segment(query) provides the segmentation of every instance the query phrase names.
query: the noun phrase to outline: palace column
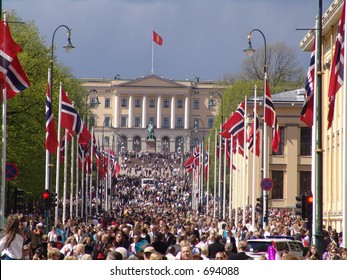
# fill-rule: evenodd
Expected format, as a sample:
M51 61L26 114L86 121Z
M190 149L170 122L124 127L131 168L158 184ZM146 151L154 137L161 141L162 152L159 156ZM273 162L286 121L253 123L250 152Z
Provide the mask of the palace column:
M171 123L170 128L173 129L175 128L175 117L176 119L175 110L175 106L176 102L175 104L176 98L174 94L171 98L171 117L170 115Z
M115 98L115 102L114 117L114 127L117 128L119 127L119 97L116 93Z
M162 120L162 97L160 94L157 98L157 117L156 126L159 130L161 128Z
M142 128L146 128L147 126L147 97L148 96L144 95L142 101Z
M129 103L128 118L128 128L132 128L133 126L133 96L129 96Z
M184 117L184 129L189 129L190 112L190 98L188 94L185 98L184 111L185 112Z

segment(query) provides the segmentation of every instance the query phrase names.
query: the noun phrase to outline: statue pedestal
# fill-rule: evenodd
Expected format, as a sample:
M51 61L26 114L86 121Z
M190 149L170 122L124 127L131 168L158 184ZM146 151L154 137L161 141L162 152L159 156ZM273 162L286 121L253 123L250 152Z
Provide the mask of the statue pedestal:
M146 150L147 152L151 152L155 153L156 151L156 143L155 139L147 139L146 142Z

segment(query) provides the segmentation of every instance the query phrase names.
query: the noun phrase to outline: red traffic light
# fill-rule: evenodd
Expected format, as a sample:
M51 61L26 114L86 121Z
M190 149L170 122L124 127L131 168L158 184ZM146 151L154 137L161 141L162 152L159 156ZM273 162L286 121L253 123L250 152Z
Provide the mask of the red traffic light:
M312 204L313 202L313 196L311 195L310 197L309 195L307 199L308 203Z
M47 190L45 190L42 194L42 198L45 200L49 199L50 197L50 192Z

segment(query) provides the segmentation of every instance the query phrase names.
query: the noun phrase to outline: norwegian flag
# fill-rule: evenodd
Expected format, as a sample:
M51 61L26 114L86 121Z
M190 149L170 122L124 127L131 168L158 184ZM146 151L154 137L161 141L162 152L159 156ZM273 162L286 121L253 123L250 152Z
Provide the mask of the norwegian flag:
M258 156L259 158L260 152L260 124L258 115L255 116L257 117L253 119L253 124L252 124L249 136L247 140L248 144L248 149L252 152L254 153L254 138L256 138L255 152L256 156ZM256 133L254 133L254 121L256 125L256 130L255 128Z
M22 68L17 56L12 60L12 61L9 67L6 78L7 98L8 99L10 99L14 97L19 93L23 91L29 87L30 86L30 82L23 69Z
M313 123L313 111L314 93L315 71L315 41L314 41L311 54L310 63L307 74L305 82L305 99L302 110L301 111L301 115L300 120L304 122L308 127L312 127Z
M272 150L276 153L277 153L279 148L280 142L280 132L278 122L276 116L275 123L275 124L273 128L272 129Z
M244 138L244 128L245 108L245 102L243 101L238 107L237 109L232 115L227 122L222 125L222 128L224 131L220 133L223 138L229 138L232 136L231 135L237 138L239 144L243 146Z
M192 167L195 168L199 167L200 163L200 148L198 147L197 146L193 153L194 158L192 163Z
M118 163L118 160L113 150L110 150L110 162L111 172L111 176L112 178L116 178L120 171L120 167Z
M192 155L192 156L188 158L184 164L185 169L186 168L189 168L191 165L194 159L194 155Z
M199 147L196 147L191 157L185 162L184 167L186 168L187 172L189 172L194 168L198 167L200 162L200 151Z
M49 79L50 81L50 72L48 75L48 80L46 90L46 138L45 142L46 150L48 150L51 155L55 154L57 150L58 145L58 141L57 132L55 126L55 124L52 110L52 106L50 88Z
M101 166L99 151L99 148L96 143L95 135L93 133L93 151L97 167L97 168L99 172L99 175L102 169Z
M272 127L272 150L277 153L279 146L280 140L279 125L278 127L277 117L275 109L272 98L267 79L266 80L266 91L265 112L265 122L268 126Z
M343 84L344 68L344 49L345 17L345 1L344 1L340 19L339 24L338 31L336 39L334 54L332 64L332 68L330 76L328 95L329 102L328 109L328 129L331 127L334 115L335 101L336 96L337 92Z
M101 173L104 177L107 173L108 163L108 153L104 148L102 151L102 169Z
M91 139L91 135L86 126L83 122L78 113L67 96L65 92L61 87L62 100L61 115L61 127L68 129L75 132L79 135L79 143L85 144L89 143L90 139Z
M4 19L5 23L1 20L0 27L0 35L1 33L0 40L0 81L3 86L5 86L6 81L6 77L8 73L8 71L12 62L17 56L17 55L22 49L12 38L8 23L7 22L7 18L5 17Z
M204 157L205 155L204 166L204 172L206 182L208 180L209 164L210 160L209 157L209 153L207 149L205 153Z
M90 154L87 147L84 145L79 143L78 146L78 165L81 170L83 166L85 172L89 174L91 174L91 170L90 165L91 167L91 161ZM83 163L83 158L84 160L84 166L82 165Z

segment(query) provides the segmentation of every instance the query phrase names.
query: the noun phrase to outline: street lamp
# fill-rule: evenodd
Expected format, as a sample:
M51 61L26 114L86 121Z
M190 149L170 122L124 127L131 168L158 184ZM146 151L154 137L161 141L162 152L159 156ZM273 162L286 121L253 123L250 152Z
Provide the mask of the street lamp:
M74 47L71 42L71 29L65 25L60 25L54 30L52 38L51 47L50 73L49 78L49 86L51 98L51 105L52 107L52 103L53 97L52 99L53 91L53 73L54 51L54 43L55 35L58 29L62 27L66 28L68 31L68 35L67 33L68 38L67 43L64 47L67 52L70 52ZM46 152L46 172L45 189L51 192L52 188L52 168L53 166L51 162L51 155L47 149ZM45 216L45 220L46 232L50 227L50 210L46 210ZM55 223L57 222L58 218L58 203L55 209ZM59 198L59 186L56 190L57 196L57 201ZM60 138L60 135L57 137ZM58 138L58 143L59 143L59 139Z
M104 133L105 126L110 128L112 129L113 128L112 123L112 119L107 117L108 118L104 118L102 129L102 154L104 151L104 145L106 144L108 148L107 167L107 173L109 177L108 180L104 180L105 190L105 207L106 210L107 212L109 203L108 198L108 190L111 189L111 184L109 168L110 148L110 140L108 135L108 139L107 144L105 140Z
M201 206L201 210L203 210L203 206L204 188L204 172L205 158L204 149L205 131L205 125L202 119L198 118L195 118L194 123L194 129L196 133L198 131L199 123L200 120L203 126L203 135L201 147L201 156L202 154L201 169L201 189L200 193L201 193L200 201L202 208ZM208 193L208 190L207 191Z
M97 90L93 89L90 89L86 96L85 109L84 123L85 122L88 129L88 131L90 127L95 125L94 121L90 126L89 117L89 109L93 107L97 106L101 104L98 99L98 96L95 97L92 103L91 101L88 107L88 100L92 100L89 98L91 92L92 93L97 93ZM86 191L88 187L88 182L89 184L89 214L91 217L92 209L92 187L93 185L92 168L90 174L86 174L86 182L85 189L83 193L86 195ZM93 158L93 146L91 143L90 148L90 150L91 162ZM87 201L85 197L85 203L86 203L85 208L86 214L87 212ZM96 194L96 198L98 197ZM92 165L91 168L93 167Z
M265 121L266 88L267 72L267 58L266 39L264 34L261 30L257 29L252 29L248 35L248 47L244 51L247 55L247 56L251 57L255 51L252 46L251 41L251 36L254 31L258 32L262 35L264 42L264 66L263 64L264 79L263 106L263 140L262 147L263 145L262 152L262 169L261 171L262 175L262 179L266 178L268 172L267 169L267 129ZM268 221L268 196L267 191L263 190L263 206L264 204L262 216L263 228L265 227ZM254 205L252 205L254 212ZM253 224L256 222L252 220Z
M219 96L220 106L221 104L220 119L222 125L223 123L224 114L223 101L223 97L220 92L221 91L218 90L210 92L209 106L212 107L216 106L216 104L214 102L215 95L217 95Z

